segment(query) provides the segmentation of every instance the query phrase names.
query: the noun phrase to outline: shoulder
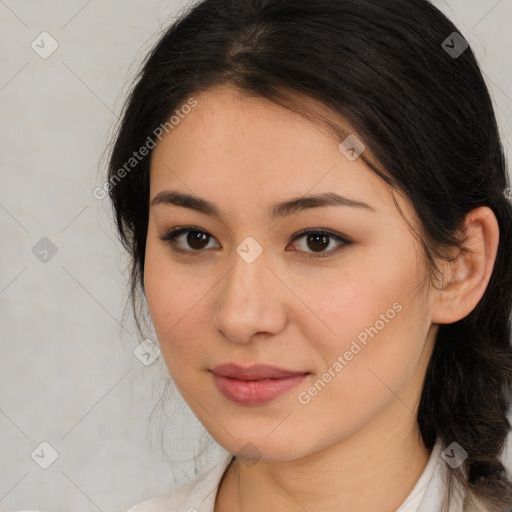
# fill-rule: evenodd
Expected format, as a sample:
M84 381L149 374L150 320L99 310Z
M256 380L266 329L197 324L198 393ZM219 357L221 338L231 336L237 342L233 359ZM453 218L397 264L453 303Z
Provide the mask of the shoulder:
M200 474L189 482L176 488L169 492L165 493L144 501L130 508L127 512L194 512L198 510L206 512L213 512L213 508L216 496L216 491L223 475L226 469L234 456L229 453L223 457L221 461Z

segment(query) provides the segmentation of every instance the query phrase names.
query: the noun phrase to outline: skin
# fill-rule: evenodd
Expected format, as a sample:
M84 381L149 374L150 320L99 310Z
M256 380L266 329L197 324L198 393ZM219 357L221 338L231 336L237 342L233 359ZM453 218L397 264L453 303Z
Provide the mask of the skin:
M225 85L194 95L199 103L155 147L151 159L150 200L165 189L194 194L217 204L223 219L184 207L162 203L150 207L144 276L146 297L165 363L182 396L213 438L229 452L240 455L224 474L216 499L215 512L275 510L394 512L410 493L424 469L430 455L419 434L416 416L423 381L439 324L455 322L468 314L483 296L496 256L499 231L495 215L485 206L471 212L467 218L469 253L453 252L454 262L437 261L444 275L440 291L431 286L421 246L394 204L389 187L358 158L351 162L338 149L339 140L316 123L261 98L247 96ZM311 373L301 385L265 405L250 406L233 403L217 391L210 368L229 361L241 364L264 363ZM365 328L373 325L396 301L403 307L306 406L298 401L298 393L310 389ZM324 206L297 212L276 221L267 216L268 205L298 196L332 191L371 205L375 212L344 206ZM159 238L176 226L195 226L210 235L202 244L189 245L186 232L175 241L185 254L177 252ZM333 253L340 244L332 237L320 249L304 237L293 239L303 228L327 229L352 241ZM256 260L248 264L235 250L247 236L252 236L264 250ZM393 191L407 222L419 230L417 217L407 198Z

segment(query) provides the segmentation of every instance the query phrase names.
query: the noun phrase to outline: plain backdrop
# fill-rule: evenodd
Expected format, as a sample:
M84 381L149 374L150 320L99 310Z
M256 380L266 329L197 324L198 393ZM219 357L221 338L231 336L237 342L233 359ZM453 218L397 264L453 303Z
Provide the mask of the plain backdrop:
M145 499L166 491L191 478L196 470L192 457L197 452L199 435L204 431L178 396L166 417L150 416L162 393L167 373L161 357L147 367L133 354L140 342L126 306L126 258L116 237L107 200L97 200L91 192L104 181L105 161L101 159L131 81L143 56L185 2L172 1L98 0L48 1L0 0L0 238L0 509L6 511L35 509L47 512L120 512ZM456 24L478 57L493 97L508 157L512 152L512 0L447 0L435 2ZM214 447L202 461L199 470L216 461L225 452ZM176 461L171 467L166 457Z

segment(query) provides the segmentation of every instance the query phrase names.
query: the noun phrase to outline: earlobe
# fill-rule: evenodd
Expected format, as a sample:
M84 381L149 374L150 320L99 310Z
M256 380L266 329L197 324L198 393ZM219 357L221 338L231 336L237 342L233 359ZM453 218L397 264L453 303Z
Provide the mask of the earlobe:
M464 222L465 229L461 234L464 250L458 249L456 257L451 261L442 261L443 276L441 286L433 289L432 322L442 324L453 323L467 316L476 306L484 294L491 276L495 263L499 239L499 225L493 211L487 207L479 207L468 213Z

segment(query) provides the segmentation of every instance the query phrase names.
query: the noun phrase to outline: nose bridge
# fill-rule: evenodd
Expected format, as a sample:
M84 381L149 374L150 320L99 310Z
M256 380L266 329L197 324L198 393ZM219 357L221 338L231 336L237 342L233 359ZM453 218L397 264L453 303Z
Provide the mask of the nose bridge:
M281 327L283 320L279 305L275 302L276 296L268 292L275 283L275 277L267 266L267 259L262 251L254 258L254 248L248 240L247 245L243 242L238 247L233 259L233 266L226 276L218 298L215 319L217 329L232 341L247 342L255 332L274 332Z
M227 277L227 283L223 291L225 303L234 302L237 306L239 311L243 309L244 315L247 319L256 315L259 308L259 302L265 299L265 291L269 277L273 277L266 266L266 259L263 254L259 256L252 261L246 259L238 253L241 247L239 247L234 258L232 270Z
M236 249L236 255L233 260L233 268L230 274L229 280L234 289L240 291L243 297L257 294L261 294L263 290L257 288L265 288L265 282L271 275L267 267L267 255L263 253L262 247L259 254L251 244L252 243L243 241Z

